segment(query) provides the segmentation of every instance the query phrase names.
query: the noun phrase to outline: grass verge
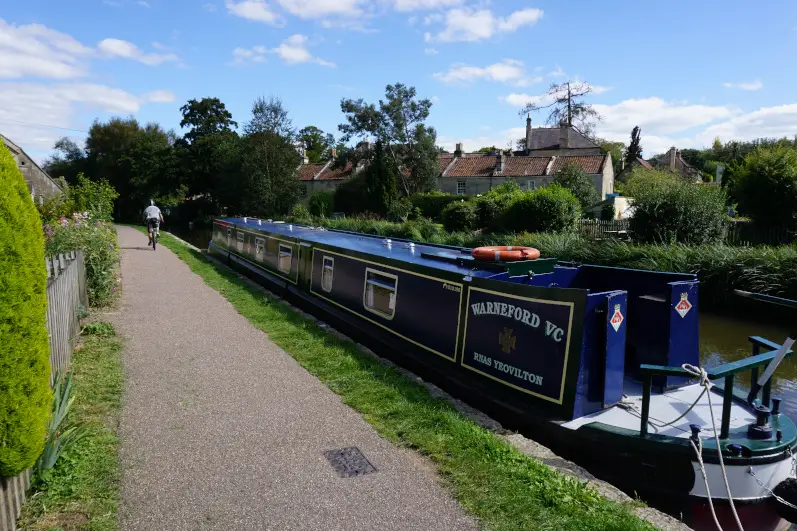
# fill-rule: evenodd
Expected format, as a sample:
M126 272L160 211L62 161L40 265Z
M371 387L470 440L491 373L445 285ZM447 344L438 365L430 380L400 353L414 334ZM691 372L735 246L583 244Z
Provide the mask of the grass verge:
M110 323L91 323L84 328L84 336L73 354L72 362L74 403L69 416L69 423L87 423L88 434L64 452L46 481L24 506L18 527L27 530L81 530L104 531L117 530L117 512L120 496L117 426L119 421L120 401L122 387L121 344Z
M622 504L605 500L593 488L553 471L541 463L520 453L505 441L467 419L445 401L430 397L426 389L360 351L354 344L337 339L278 301L264 297L261 291L228 269L213 262L169 235L163 233L161 243L173 251L211 287L220 293L256 327L268 333L270 338L362 415L384 437L398 445L411 448L432 459L458 501L488 529L503 530L529 529L552 530L628 530L653 529L630 512L631 504Z

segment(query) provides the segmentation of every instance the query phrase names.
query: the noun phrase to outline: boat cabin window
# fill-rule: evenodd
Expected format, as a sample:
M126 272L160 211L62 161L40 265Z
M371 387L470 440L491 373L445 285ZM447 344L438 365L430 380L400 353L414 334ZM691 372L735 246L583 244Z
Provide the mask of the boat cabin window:
M325 256L323 258L322 273L321 284L322 290L326 292L330 292L332 288L333 277L334 269L334 258Z
M230 244L231 232L231 228L227 228L226 235L227 233L227 242L228 246Z
M387 319L392 319L395 314L398 276L366 268L364 295L364 306L367 310L377 314Z
M255 255L258 260L263 260L264 257L265 241L263 238L255 238Z
M236 231L237 233L237 246L238 250L242 252L244 247L244 233L240 231Z
M279 244L278 266L279 270L285 273L290 273L292 254L292 250L291 246L284 244Z

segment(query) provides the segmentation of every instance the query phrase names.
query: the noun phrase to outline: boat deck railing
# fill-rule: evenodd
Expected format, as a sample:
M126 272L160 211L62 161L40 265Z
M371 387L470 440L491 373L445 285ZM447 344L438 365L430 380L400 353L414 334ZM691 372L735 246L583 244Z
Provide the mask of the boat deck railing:
M747 396L743 391L734 389L734 376L749 370L751 374L751 382L758 380L760 367L767 365L775 356L781 345L758 336L750 336L749 340L752 344L752 355L745 359L728 363L706 370L709 380L716 380L725 379L721 385L717 385L723 392L723 400L720 439L727 439L730 431L731 409L734 398L747 401ZM640 432L641 437L647 436L651 396L652 381L654 376L660 375L693 378L692 374L679 367L674 367L642 364L640 368L643 376L643 393ZM770 404L772 375L761 388L761 404L769 408ZM785 356L793 356L793 351L789 350ZM766 348L767 352L761 353L762 349Z

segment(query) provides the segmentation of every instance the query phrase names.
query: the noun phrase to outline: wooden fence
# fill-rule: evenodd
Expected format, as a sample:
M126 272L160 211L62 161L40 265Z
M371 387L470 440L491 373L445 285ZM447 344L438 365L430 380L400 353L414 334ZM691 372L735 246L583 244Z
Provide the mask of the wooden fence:
M47 275L47 329L49 334L50 352L50 361L52 368L51 383L56 370L66 371L70 365L71 356L79 331L79 307L88 308L85 265L82 252L72 252L46 259ZM31 469L11 478L0 478L0 531L16 531L16 522L30 486Z

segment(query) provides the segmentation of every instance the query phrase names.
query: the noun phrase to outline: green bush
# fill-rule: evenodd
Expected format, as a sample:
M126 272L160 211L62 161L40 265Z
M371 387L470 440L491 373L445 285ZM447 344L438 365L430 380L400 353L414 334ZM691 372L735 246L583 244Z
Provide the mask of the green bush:
M605 203L601 208L600 215L600 219L604 221L612 221L615 217L615 207L613 203Z
M308 209L304 205L300 204L296 204L293 209L290 217L292 221L307 223L311 222L311 215Z
M114 208L114 202L119 196L115 189L104 179L97 181L90 180L81 173L77 176L78 180L78 184L69 190L69 195L73 204L74 212L85 212L90 220L108 222L112 221L112 217Z
M420 210L421 216L435 220L441 220L441 216L443 209L451 203L461 201L464 197L437 191L432 192L412 194L409 198L413 205Z
M365 211L369 202L367 184L362 173L340 184L334 193L333 202L333 211L349 214L357 214Z
M485 195L475 199L477 223L478 227L484 229L495 229L497 220L500 218L503 208L498 198L490 195Z
M101 221L91 221L80 214L74 214L72 220L62 218L55 223L44 227L47 238L46 249L49 256L76 250L83 250L86 268L87 289L90 306L106 306L116 297L119 282L118 269L120 257L115 229L111 224Z
M634 240L641 243L670 243L703 244L720 242L724 235L727 218L727 200L724 190L718 187L692 183L677 176L664 172L653 170L635 170L627 184L626 189L629 196L634 198L634 214L629 224Z
M577 198L569 191L557 185L553 185L534 191L527 191L515 195L501 217L500 225L503 230L513 232L560 232L573 230L581 216L581 206Z
M460 202L451 203L443 209L441 214L442 222L447 231L468 231L473 229L477 221L476 206L474 202L461 200Z
M793 230L797 228L797 149L788 147L777 147L768 149L759 149L747 155L742 163L733 169L734 177L732 193L738 204L740 213L751 218L760 227L782 227Z
M388 220L396 222L405 222L410 216L415 208L410 200L406 197L392 201L388 209Z
M41 222L22 175L10 153L4 146L0 146L0 392L0 476L12 476L33 465L44 447L51 402L48 333L46 327L46 273L44 265L44 245Z
M579 166L573 163L567 163L556 173L553 182L572 192L574 196L578 199L582 209L598 203L602 198L599 194L591 177Z
M329 217L332 212L334 193L330 191L323 191L319 190L312 193L309 198L308 203L309 212L312 216L323 217Z

